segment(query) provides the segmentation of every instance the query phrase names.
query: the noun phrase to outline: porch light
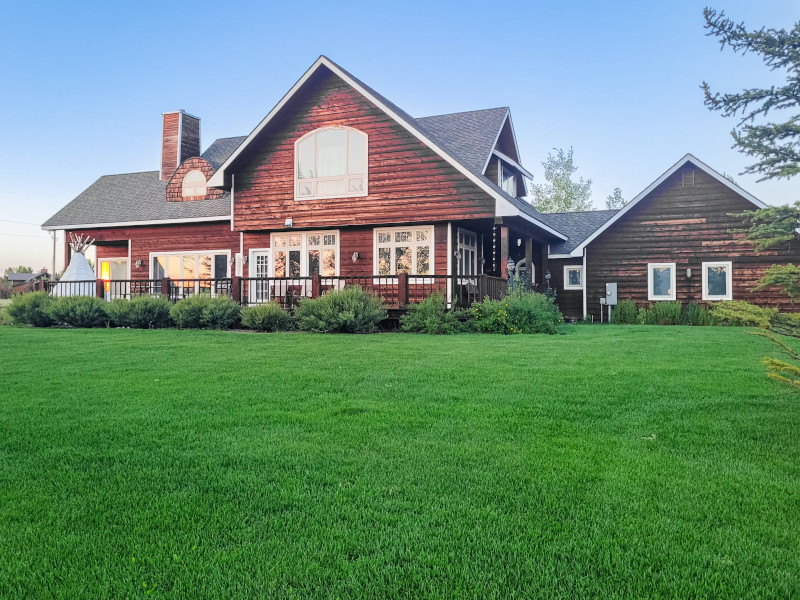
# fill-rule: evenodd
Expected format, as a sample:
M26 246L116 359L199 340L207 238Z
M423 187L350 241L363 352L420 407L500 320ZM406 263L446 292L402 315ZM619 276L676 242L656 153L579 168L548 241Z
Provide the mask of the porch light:
M520 247L522 243L522 242L521 238L518 238L517 241L517 246Z
M686 276L687 278L691 278L692 276L692 270L691 268L687 268L686 271Z
M135 268L140 268L143 266L144 262L143 260L135 260L134 263Z
M285 221L284 225L286 228L290 228L293 227L293 222L292 218L286 218Z
M359 253L356 251L354 251L352 255L352 262L356 263L359 258Z

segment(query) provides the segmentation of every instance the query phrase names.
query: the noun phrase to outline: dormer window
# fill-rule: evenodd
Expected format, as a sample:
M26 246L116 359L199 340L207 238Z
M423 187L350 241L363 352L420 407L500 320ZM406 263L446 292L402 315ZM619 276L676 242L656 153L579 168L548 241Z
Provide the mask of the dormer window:
M367 135L355 129L341 127L318 129L299 139L295 145L295 200L313 199L357 197L367 195L367 152L368 142Z
M501 188L507 193L513 197L517 197L517 185L515 173L504 165L502 165Z
M191 170L184 176L182 184L182 195L184 198L189 197L201 197L206 195L207 191L207 184L205 175L199 170Z

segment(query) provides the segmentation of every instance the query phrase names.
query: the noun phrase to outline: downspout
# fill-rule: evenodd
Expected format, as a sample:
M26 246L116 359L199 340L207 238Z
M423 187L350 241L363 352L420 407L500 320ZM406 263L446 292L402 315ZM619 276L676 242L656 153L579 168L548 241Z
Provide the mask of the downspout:
M588 316L587 305L587 293L588 283L587 260L587 249L588 248L584 247L583 254L583 264L582 268L583 282L583 317L584 319Z
M446 274L449 276L452 275L452 223L448 221L447 230L447 251L446 268L447 266ZM451 307L450 301L452 297L451 290L452 292L452 281L448 276L446 290L447 296L446 300L448 309Z
M230 207L231 215L230 217L231 221L231 231L234 231L234 204L235 182L235 174L231 174L232 185L231 188L231 203Z

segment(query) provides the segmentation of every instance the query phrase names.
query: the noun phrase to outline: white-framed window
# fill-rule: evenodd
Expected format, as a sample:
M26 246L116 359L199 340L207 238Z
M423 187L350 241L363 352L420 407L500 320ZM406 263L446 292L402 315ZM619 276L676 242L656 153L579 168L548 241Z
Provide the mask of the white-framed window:
M367 196L367 171L368 135L355 129L344 127L325 127L308 133L295 143L295 200L353 197Z
M405 273L413 275L428 275L434 273L434 226L422 226L420 227L402 227L374 229L375 249L374 274L379 276L394 275L401 273Z
M216 279L229 277L230 267L230 250L213 250L209 251L150 252L150 279L159 279L167 277L173 280L192 279Z
M517 197L517 186L515 173L503 164L501 167L501 186L503 190L513 197Z
M676 300L676 263L648 263L648 300L653 301Z
M564 265L564 290L582 290L584 286L583 277L583 265Z
M184 197L205 196L207 192L207 183L205 175L199 170L191 170L184 176L182 184L182 196Z
M273 264L272 271L274 277L299 277L315 275L330 276L336 276L339 272L339 230L331 231L297 232L288 232L272 233L271 238L272 260Z
M457 271L459 276L472 276L478 274L477 267L477 236L474 232L459 228L457 231L457 253L458 267Z
M728 261L720 262L702 262L702 299L708 301L732 300L732 262Z

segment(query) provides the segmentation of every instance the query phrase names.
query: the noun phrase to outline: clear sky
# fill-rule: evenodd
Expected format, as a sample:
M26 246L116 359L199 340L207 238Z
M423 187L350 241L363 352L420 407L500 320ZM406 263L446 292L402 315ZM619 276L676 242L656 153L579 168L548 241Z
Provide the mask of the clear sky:
M50 265L51 242L39 225L103 174L158 170L162 112L181 108L201 117L203 149L215 138L248 134L321 53L328 56L414 116L510 105L524 165L542 181L541 163L552 148L573 146L578 175L593 179L593 204L603 209L605 197L618 185L629 200L688 151L718 170L733 175L739 184L768 203L777 204L800 200L800 179L756 183L756 177L739 176L749 159L731 148L730 130L735 123L705 109L699 84L706 78L716 90L729 91L781 82L779 76L766 70L757 57L720 52L717 40L704 36L701 1L445 2L359 3L335 2L108 2L14 2L3 5L0 34L0 269L21 263L37 268ZM800 18L798 0L722 0L714 6L750 27L789 27Z

